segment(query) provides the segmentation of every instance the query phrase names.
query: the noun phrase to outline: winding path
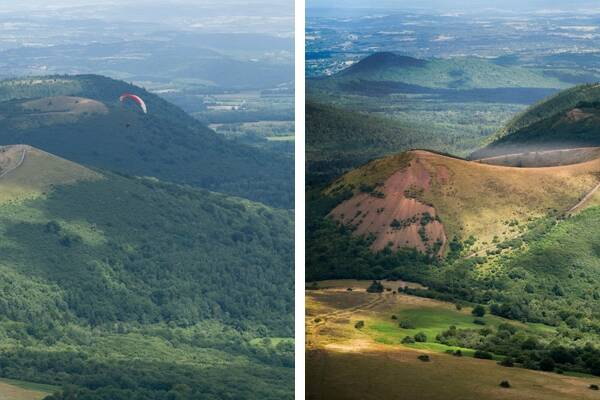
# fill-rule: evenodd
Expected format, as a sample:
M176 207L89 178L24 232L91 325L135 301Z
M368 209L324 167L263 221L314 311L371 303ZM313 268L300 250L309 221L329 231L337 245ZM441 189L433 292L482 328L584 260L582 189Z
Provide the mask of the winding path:
M567 211L567 215L575 211L588 201L600 188L600 181L596 186L581 199L577 204Z
M21 166L25 160L27 153L28 150L25 146L22 151L21 157L17 164L0 173L0 178L2 178L8 174Z

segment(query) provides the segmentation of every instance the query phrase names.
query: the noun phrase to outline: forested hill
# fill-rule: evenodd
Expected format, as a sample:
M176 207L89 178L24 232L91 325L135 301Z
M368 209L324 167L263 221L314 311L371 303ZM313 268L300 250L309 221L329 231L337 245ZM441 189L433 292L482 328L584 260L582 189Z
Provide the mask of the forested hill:
M357 112L330 105L308 101L306 105L306 112L307 176L310 184L320 184L325 183L374 158L400 151L413 148L423 148L427 147L447 150L440 129L423 124L418 124L376 115Z
M82 164L118 171L137 176L153 176L162 180L188 184L247 198L279 207L293 208L293 161L290 157L225 140L177 107L141 88L119 81L96 75L58 76L0 81L0 144L26 143ZM118 97L125 92L137 94L146 102L149 111L146 116L132 104L121 104ZM91 100L101 103L95 107L82 107L82 103ZM73 96L82 101L69 102Z
M527 89L527 92L540 92L569 87L569 83L528 68L500 65L491 60L473 57L440 58L423 60L388 52L372 54L332 76L309 80L308 86L345 91L369 91L368 85L377 85L369 90L372 94L378 91L388 92L395 90L399 92L412 93L431 92L431 90L451 90L460 91L489 90L483 94L493 98L503 94L497 89ZM523 90L520 95L527 95ZM471 92L472 97L476 92Z
M0 356L1 376L61 385L74 384L75 397L65 394L55 398L109 399L192 399L210 392L209 398L289 398L291 389L291 349L271 344L269 337L286 338L293 337L293 213L241 199L146 178L133 178L87 168L27 146L0 147L0 282L0 334L3 338L3 351ZM186 384L181 397L171 397L178 384ZM240 370L234 382L225 369Z
M493 137L489 145L473 154L472 158L479 158L525 151L593 146L600 146L600 135L598 128L600 121L600 84L586 84L565 90L532 106L514 118Z

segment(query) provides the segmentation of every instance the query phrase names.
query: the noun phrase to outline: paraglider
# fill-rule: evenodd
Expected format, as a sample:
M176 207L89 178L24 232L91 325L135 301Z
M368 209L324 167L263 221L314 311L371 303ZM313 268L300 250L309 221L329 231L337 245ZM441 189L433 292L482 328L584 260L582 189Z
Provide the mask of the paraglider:
M144 101L138 96L133 94L128 93L124 93L126 94L121 95L119 99L122 103L123 102L128 98L132 100L137 104L138 104L141 109L144 113L145 114L147 114L147 107Z

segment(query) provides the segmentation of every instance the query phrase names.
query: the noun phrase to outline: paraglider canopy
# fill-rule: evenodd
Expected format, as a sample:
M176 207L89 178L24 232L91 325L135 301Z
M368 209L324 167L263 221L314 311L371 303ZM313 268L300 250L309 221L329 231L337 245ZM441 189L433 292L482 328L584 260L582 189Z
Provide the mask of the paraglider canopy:
M145 103L139 96L133 94L127 93L122 94L119 99L123 103L126 99L130 99L137 103L144 113L145 114L147 114L147 107Z

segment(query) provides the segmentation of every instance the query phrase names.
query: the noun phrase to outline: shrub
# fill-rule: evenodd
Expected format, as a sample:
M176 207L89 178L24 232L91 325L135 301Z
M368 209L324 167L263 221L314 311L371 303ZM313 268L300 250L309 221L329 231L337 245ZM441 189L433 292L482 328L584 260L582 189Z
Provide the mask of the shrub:
M529 337L521 344L521 348L524 350L534 350L536 349L538 345L537 340L533 337Z
M589 389L594 390L600 390L599 386L595 384L590 384Z
M355 325L355 328L358 329L360 329L364 327L365 325L364 321L360 320L362 321L358 321Z
M430 357L428 355L422 354L424 355L419 355L417 358L421 361L425 362L429 362L430 361Z
M384 288L382 284L378 281L376 281L374 280L371 285L367 288L367 292L370 293L382 293L384 290Z
M397 320L397 316L396 315L392 315L391 318L393 320Z
M509 382L510 381L505 380L500 382L500 387L505 388L510 388L511 386Z
M514 362L512 358L510 357L505 357L501 362L500 360L499 365L506 367L512 367L514 366Z
M463 356L462 352L459 348L457 351L456 349L453 353L454 356L461 357Z
M456 303L455 306L456 310L460 310L458 311L462 310L462 305L460 303Z
M413 337L409 336L405 336L402 340L401 343L404 344L411 344L415 343L415 341Z
M413 329L415 328L414 324L413 324L408 320L402 320L399 324L400 328L405 329Z
M419 332L414 336L414 340L417 342L425 342L427 341L427 337L425 333L423 332Z
M482 305L478 305L474 307L472 311L472 315L473 315L480 318L484 316L486 312L484 307Z
M539 365L541 370L544 371L553 371L555 367L555 362L550 358L548 357L541 360Z
M492 359L493 357L491 353L481 350L476 350L474 354L475 359L476 358L483 359Z
M481 325L486 325L486 322L484 320L480 319L474 319L473 322L474 324Z

